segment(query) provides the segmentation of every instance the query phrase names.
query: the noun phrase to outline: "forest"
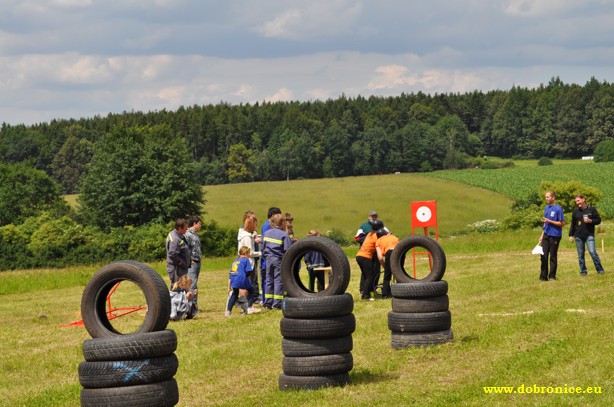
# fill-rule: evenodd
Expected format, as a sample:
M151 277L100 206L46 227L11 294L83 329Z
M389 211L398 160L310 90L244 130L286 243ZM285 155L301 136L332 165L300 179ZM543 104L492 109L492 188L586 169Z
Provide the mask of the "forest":
M261 103L236 105L221 103L214 105L182 107L172 111L110 113L106 116L53 121L26 126L2 124L0 131L0 162L27 164L46 173L60 185L64 194L79 193L81 180L93 156L96 144L115 129L163 125L169 127L173 135L184 139L196 169L194 182L201 185L241 182L352 176L406 172L424 172L442 169L482 166L485 155L507 158L575 158L592 154L598 142L614 139L614 85L591 78L585 85L563 83L558 77L553 77L548 84L533 88L513 87L508 90L480 91L431 95L420 92L388 97L340 97L323 101Z

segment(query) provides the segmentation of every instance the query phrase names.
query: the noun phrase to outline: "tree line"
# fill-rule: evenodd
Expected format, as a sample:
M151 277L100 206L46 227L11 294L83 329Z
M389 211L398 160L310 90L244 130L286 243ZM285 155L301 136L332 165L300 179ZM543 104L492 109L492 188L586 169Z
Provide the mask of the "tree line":
M225 104L181 107L175 111L131 112L77 119L59 120L27 126L3 124L0 129L0 160L5 163L26 163L47 173L61 186L63 193L78 193L97 144L116 128L168 126L173 136L185 140L189 158L195 165L195 183L202 184L368 175L398 172L418 172L480 165L476 157L487 155L509 158L574 158L591 154L601 141L614 139L614 85L591 78L584 86L563 83L557 76L547 84L534 88L513 87L506 91L500 90L428 95L421 92L388 97L341 97L324 101L259 103L235 105Z

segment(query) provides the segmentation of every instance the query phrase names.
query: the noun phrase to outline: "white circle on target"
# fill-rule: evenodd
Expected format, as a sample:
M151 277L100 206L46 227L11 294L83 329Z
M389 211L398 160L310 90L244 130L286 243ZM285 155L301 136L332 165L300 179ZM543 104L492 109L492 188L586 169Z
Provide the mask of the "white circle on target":
M430 208L426 206L422 206L417 209L416 218L421 222L426 222L430 220L432 215Z

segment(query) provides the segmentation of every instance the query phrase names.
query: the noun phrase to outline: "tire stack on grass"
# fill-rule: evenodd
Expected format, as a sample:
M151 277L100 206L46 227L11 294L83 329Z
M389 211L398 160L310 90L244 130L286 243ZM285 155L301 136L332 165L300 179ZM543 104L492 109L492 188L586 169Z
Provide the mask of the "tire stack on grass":
M178 387L174 376L177 372L178 362L175 352L177 345L177 338L174 331L165 329L169 320L171 308L168 288L157 272L146 265L131 261L121 261L108 264L97 271L85 287L81 307L84 326L93 339L84 341L83 346L84 361L79 366L79 379L82 386L81 406L175 406L179 400ZM117 284L123 281L129 281L142 288L147 304L147 312L141 327L131 334L123 334L117 331L110 322L106 309L107 297L112 294Z
M283 317L280 322L283 358L282 365L283 372L279 377L279 386L280 390L299 389L315 389L331 386L344 386L350 382L349 372L353 369L352 351L353 347L352 334L355 330L356 322L353 313L353 296L345 293L350 277L350 267L347 258L340 247L332 240L322 237L309 237L295 242L283 257L281 268L282 280L288 295L282 302ZM306 253L311 251L316 251L322 254L331 267L332 272L329 284L324 290L316 293L309 290L301 281L297 265Z
M349 294L322 297L302 298L285 298L282 304L283 317L280 323L282 337L283 371L279 378L279 388L283 390L291 388L312 389L329 386L342 386L349 383L349 372L353 367L353 359L351 351L353 347L352 334L355 329L355 318L353 314L353 297Z
M453 340L453 333L451 327L451 315L449 310L448 283L442 279L445 272L446 262L445 254L437 242L425 236L411 236L400 241L395 248L391 257L391 264L392 272L397 282L391 286L392 300L392 310L388 315L388 326L391 331L391 346L396 349L442 344ZM416 247L424 248L428 251L432 264L431 272L424 278L419 280L411 277L405 270L403 265L406 253Z
M174 406L179 400L177 383L174 378L178 367L178 360L174 352L177 346L177 338L173 330L164 330L155 332L122 336L115 338L97 338L84 341L83 352L85 359L79 366L79 380L83 388L81 392L81 406Z

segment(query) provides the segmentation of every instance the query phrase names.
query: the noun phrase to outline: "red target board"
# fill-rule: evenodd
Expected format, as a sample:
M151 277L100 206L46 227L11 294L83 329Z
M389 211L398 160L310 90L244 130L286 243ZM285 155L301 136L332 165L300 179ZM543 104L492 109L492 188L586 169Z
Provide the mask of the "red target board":
M425 227L437 227L437 220L436 201L418 201L414 202L411 202L412 224L412 228Z

